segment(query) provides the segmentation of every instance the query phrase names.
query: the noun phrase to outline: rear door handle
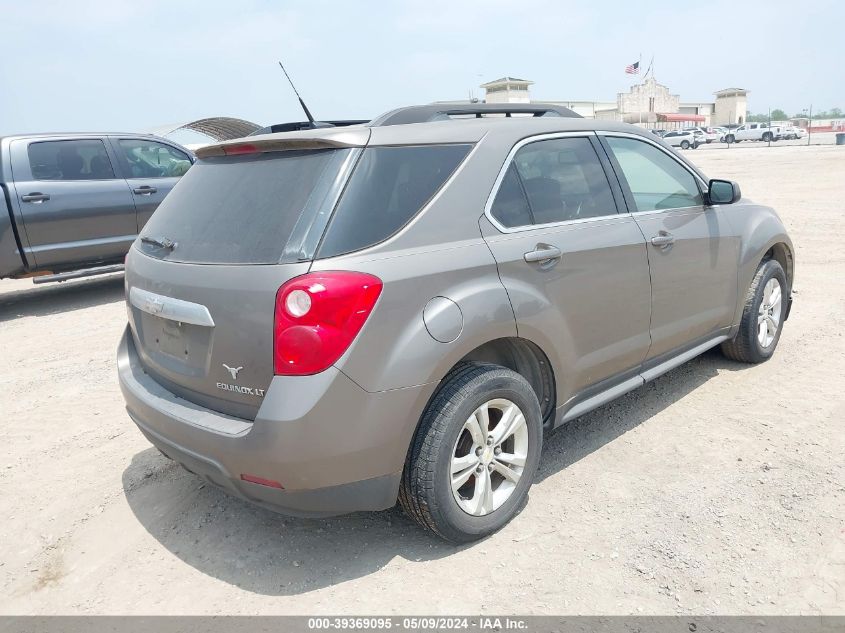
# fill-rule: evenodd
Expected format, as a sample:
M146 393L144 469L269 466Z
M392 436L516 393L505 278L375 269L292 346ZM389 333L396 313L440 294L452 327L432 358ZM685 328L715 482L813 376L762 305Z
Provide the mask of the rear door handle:
M660 231L658 235L651 238L651 242L654 246L663 247L672 245L675 241L675 237L671 234L665 231Z
M133 193L140 195L149 195L158 191L155 187L147 186L142 186L133 189Z
M546 244L537 244L535 250L524 253L524 260L529 263L538 262L542 264L548 264L562 257L562 251L558 248L552 245Z
M34 192L29 194L20 196L23 202L29 202L40 203L46 201L50 199L49 195L38 192Z

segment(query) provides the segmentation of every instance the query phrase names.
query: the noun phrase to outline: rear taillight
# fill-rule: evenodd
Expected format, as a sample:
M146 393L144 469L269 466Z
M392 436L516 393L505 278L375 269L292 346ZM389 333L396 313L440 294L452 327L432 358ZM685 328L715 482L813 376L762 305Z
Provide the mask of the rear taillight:
M372 310L382 290L382 283L379 278L365 273L338 271L307 273L286 282L277 292L275 308L274 339L274 370L276 375L306 375L318 373L328 368L344 353L360 331Z

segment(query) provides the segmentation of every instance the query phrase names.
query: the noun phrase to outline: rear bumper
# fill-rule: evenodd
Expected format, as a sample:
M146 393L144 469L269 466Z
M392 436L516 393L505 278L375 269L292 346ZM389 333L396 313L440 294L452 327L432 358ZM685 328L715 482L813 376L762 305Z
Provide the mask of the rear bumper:
M144 372L128 329L118 348L118 375L129 415L149 441L167 455L201 477L235 495L276 511L298 516L326 516L364 510L379 510L394 506L408 445L424 407L436 385L432 384L375 393L366 392L335 367L313 376L273 378L254 422L225 415L176 397ZM242 473L281 483L283 490L242 480Z

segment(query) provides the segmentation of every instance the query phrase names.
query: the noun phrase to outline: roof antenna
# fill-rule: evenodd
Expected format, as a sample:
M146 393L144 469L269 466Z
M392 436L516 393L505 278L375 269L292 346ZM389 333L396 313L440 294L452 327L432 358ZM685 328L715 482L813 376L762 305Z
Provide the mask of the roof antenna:
M294 91L309 122L311 128L317 128L316 122L307 107L297 90L291 79L288 74L281 61L278 61L279 64L292 88Z

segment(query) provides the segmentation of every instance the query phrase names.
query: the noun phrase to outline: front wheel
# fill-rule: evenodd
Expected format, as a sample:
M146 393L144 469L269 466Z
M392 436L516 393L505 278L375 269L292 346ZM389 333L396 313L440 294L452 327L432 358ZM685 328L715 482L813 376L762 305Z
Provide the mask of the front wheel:
M725 356L734 360L747 363L760 363L769 359L773 354L779 341L788 303L788 288L785 273L779 262L775 260L767 260L760 264L748 289L739 330L734 339L722 343L721 349Z
M764 142L768 142L772 141L773 137L772 134L767 132L763 135L762 139Z
M540 407L536 394L523 376L498 364L464 363L457 366L447 377L424 414L408 455L400 487L399 500L405 512L423 527L452 542L463 543L480 539L500 529L518 513L526 497L539 464L543 433Z
M735 136L733 135L728 135L725 137L725 141L727 144L731 144L735 142Z
M680 143L680 147L685 150L689 149L690 145L688 141L685 140Z

